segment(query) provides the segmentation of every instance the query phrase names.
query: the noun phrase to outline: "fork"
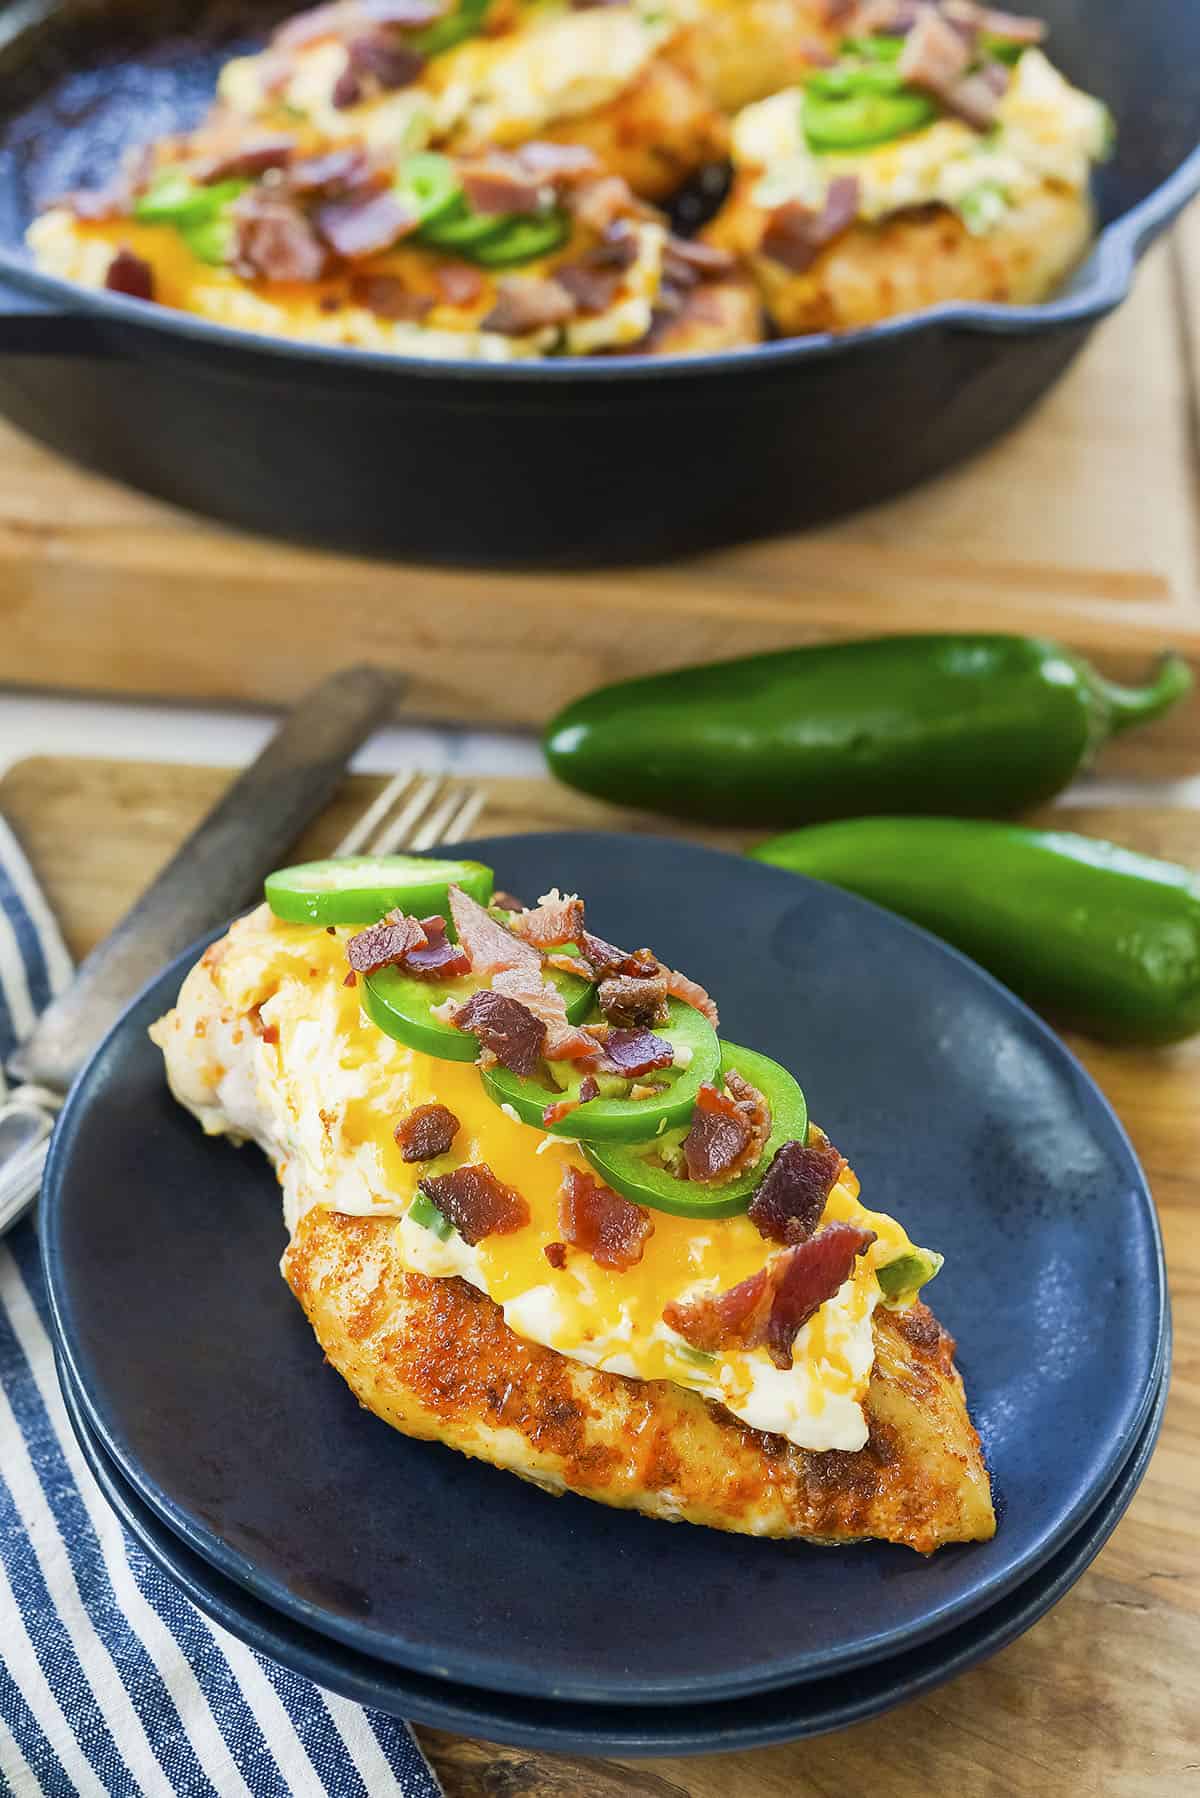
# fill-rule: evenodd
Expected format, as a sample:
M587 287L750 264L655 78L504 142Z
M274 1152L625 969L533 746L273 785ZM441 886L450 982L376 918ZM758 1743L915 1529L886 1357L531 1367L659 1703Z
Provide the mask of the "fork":
M334 857L361 854L381 856L402 849L423 851L467 835L483 810L487 795L482 788L441 775L425 776L407 770L394 776L362 813L333 850ZM39 1192L55 1116L63 1103L63 1095L45 1086L29 1082L13 1087L0 1107L0 1238L5 1234L33 1204Z

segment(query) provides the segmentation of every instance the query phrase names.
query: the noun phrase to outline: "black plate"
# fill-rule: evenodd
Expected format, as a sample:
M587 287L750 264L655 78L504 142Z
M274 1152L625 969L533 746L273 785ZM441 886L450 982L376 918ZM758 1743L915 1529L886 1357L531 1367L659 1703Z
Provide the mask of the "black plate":
M67 1409L86 1459L108 1501L150 1556L205 1613L251 1647L329 1689L383 1713L477 1737L559 1752L640 1756L694 1754L758 1747L846 1728L922 1695L1009 1645L1061 1599L1105 1545L1141 1483L1161 1430L1169 1377L1165 1372L1152 1411L1127 1463L1097 1511L1039 1573L974 1621L919 1649L832 1679L810 1681L758 1697L687 1707L643 1707L622 1714L609 1707L505 1697L421 1677L357 1654L280 1616L218 1573L193 1552L140 1501L88 1429L66 1369L59 1367Z
M556 1501L498 1471L399 1436L365 1414L322 1360L275 1267L283 1242L276 1185L263 1157L206 1137L169 1097L145 1026L171 1002L189 957L174 965L131 1008L75 1086L52 1145L43 1204L44 1255L59 1335L93 1427L139 1495L214 1566L293 1619L373 1656L489 1689L628 1705L730 1697L874 1661L965 1622L1031 1576L1097 1508L1143 1427L1163 1372L1166 1302L1157 1220L1130 1145L1103 1097L1054 1035L1002 987L936 940L858 899L766 866L679 842L592 834L491 839L460 850L495 862L500 885L533 895L558 882L587 894L596 929L618 941L653 936L660 954L708 984L721 1001L725 1031L796 1068L816 1118L851 1157L870 1203L901 1215L913 1236L947 1252L934 1304L958 1343L969 1396L994 1474L1001 1524L994 1542L946 1549L928 1561L884 1543L824 1551L667 1526L572 1497Z

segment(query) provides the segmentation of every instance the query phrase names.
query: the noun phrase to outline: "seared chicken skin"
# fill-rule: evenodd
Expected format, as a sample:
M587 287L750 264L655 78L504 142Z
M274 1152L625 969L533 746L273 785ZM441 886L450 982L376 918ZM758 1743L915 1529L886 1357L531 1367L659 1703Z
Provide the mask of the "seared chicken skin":
M904 1312L877 1311L874 1322L875 1366L867 1396L868 1444L859 1451L813 1453L742 1424L723 1408L669 1381L641 1381L579 1365L552 1350L524 1341L506 1326L497 1305L462 1280L431 1279L405 1271L389 1224L313 1208L301 1220L282 1267L328 1361L347 1381L362 1405L405 1434L438 1441L556 1491L569 1490L614 1506L745 1534L837 1542L880 1537L927 1553L948 1542L987 1539L995 1529L988 1479L953 1358L954 1344L920 1301Z

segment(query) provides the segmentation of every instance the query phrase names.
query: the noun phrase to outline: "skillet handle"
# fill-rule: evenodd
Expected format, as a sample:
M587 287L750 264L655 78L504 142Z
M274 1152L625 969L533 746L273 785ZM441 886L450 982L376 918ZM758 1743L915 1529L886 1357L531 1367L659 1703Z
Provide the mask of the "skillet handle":
M103 344L90 315L60 305L24 288L0 282L0 354L103 354Z

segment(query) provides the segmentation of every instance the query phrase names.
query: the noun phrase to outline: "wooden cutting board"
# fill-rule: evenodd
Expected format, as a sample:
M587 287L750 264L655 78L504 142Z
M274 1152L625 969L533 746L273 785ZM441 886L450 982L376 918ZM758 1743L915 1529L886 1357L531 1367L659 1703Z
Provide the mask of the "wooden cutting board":
M0 679L79 689L287 703L331 667L365 654L411 672L410 712L427 716L539 723L562 701L603 679L823 636L964 626L1043 631L1103 652L1114 673L1129 673L1147 651L1170 639L1200 658L1200 535L1194 337L1200 325L1200 213L1146 261L1131 302L1100 328L1077 365L1032 416L1000 444L924 489L829 528L651 568L534 576L393 565L303 550L218 528L74 468L0 423Z
M830 1794L869 1792L892 1798L1142 1798L1200 1792L1200 1108L1196 1103L1200 1043L1158 1052L1120 1050L1071 1041L1120 1113L1148 1172L1164 1227L1175 1315L1174 1378L1163 1437L1140 1494L1096 1563L1058 1607L1013 1647L934 1693L873 1722L815 1741L724 1757L642 1763L563 1758L498 1747L422 1728L420 1736L451 1798L826 1798ZM47 758L18 764L0 782L0 810L23 840L74 951L80 955L105 933L221 790L229 774L194 767ZM646 828L645 816L617 812L541 781L489 781L490 798L480 829L492 832L579 827ZM1055 811L1055 821L1200 867L1200 814L1174 809L1077 809ZM355 777L301 846L304 854L325 855L382 782ZM735 849L745 840L737 832L709 832L706 839Z

